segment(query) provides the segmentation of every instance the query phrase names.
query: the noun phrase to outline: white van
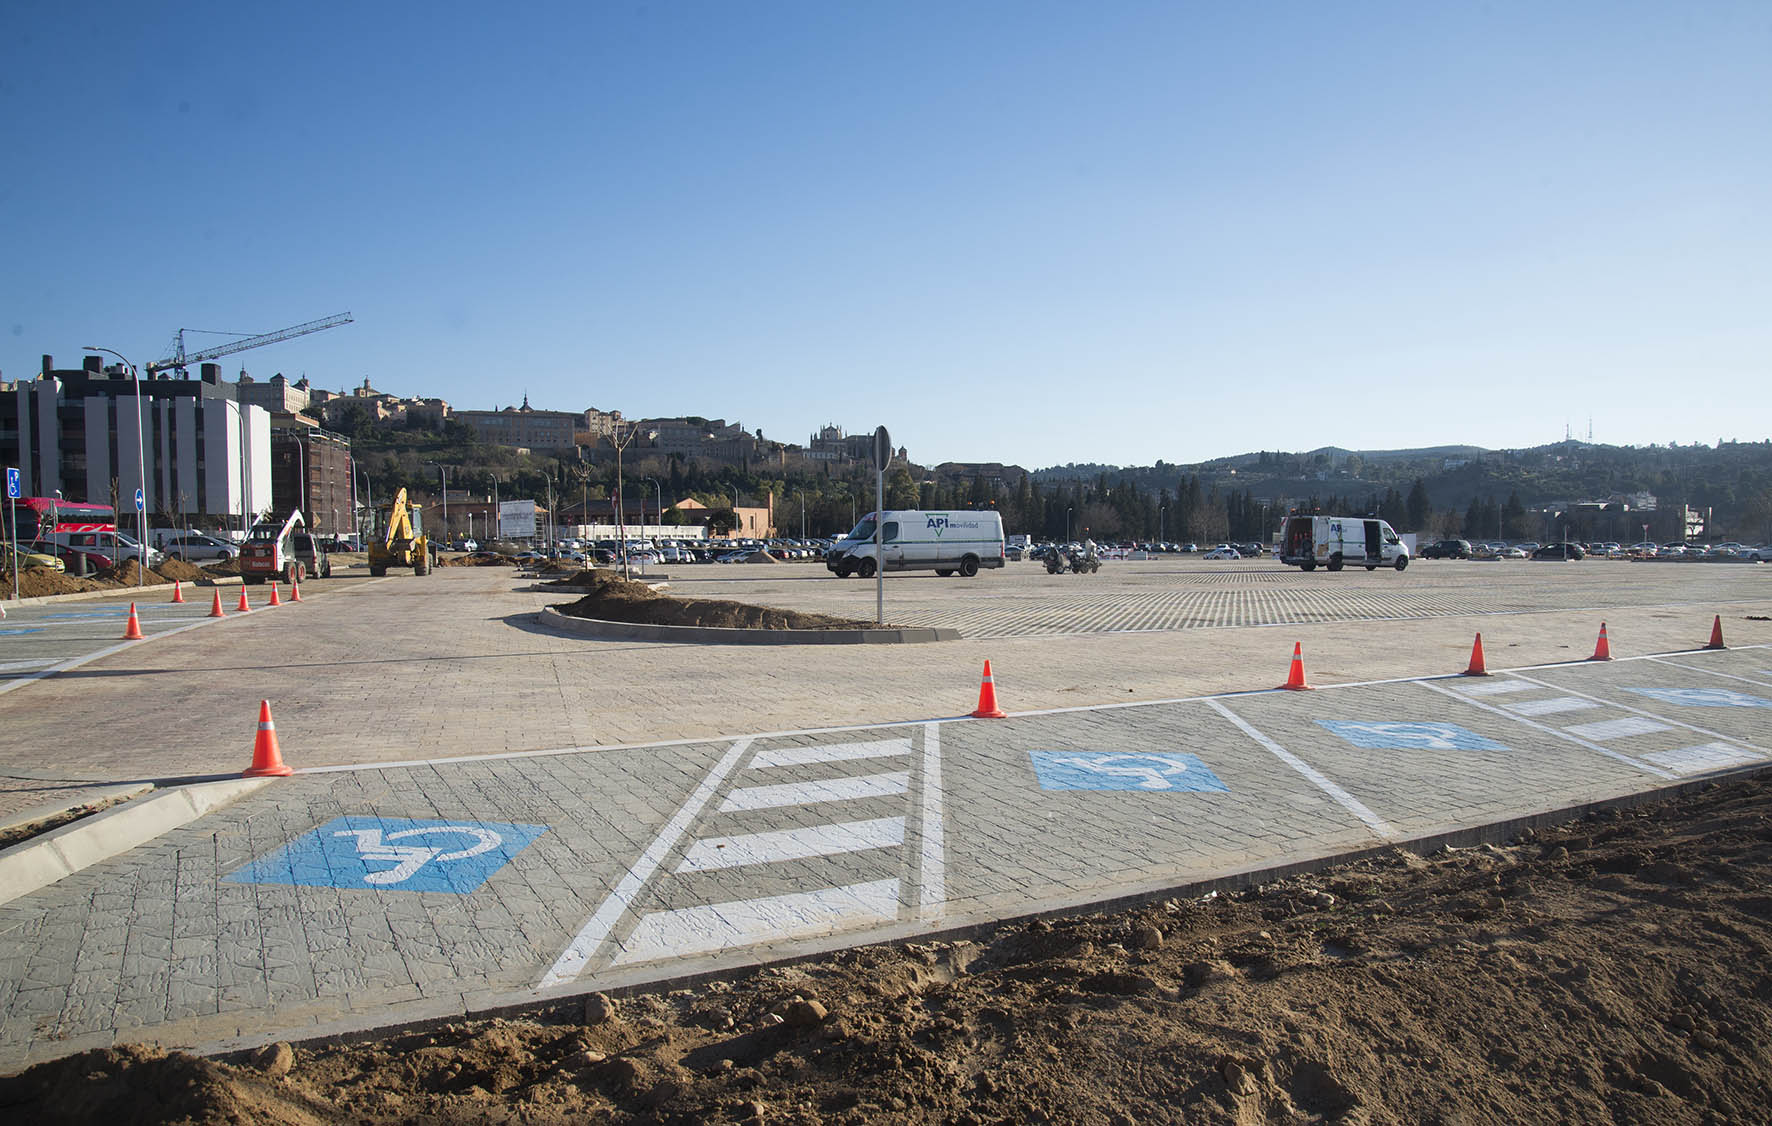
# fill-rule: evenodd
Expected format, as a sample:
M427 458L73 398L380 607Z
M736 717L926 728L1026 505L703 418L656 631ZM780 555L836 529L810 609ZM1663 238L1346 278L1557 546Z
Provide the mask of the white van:
M1381 566L1390 566L1401 572L1409 565L1410 549L1385 520L1368 517L1320 516L1291 515L1284 520L1277 537L1276 548L1282 564L1298 566L1307 573L1320 564L1330 571L1339 571L1346 564L1364 565L1369 571Z
M957 573L970 578L981 568L1002 568L1006 555L1001 515L994 511L942 511L890 510L866 515L854 529L837 541L826 557L827 568L840 577L871 577L881 568L887 571L932 570L943 578ZM877 522L881 532L880 559L876 559L875 535Z

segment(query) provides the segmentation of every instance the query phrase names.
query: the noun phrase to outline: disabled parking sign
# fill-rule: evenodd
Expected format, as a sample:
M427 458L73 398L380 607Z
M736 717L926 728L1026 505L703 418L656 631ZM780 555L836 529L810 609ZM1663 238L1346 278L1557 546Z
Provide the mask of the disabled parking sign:
M1627 691L1673 704L1700 707L1731 707L1772 708L1772 700L1731 690L1718 688L1664 688L1626 687Z
M544 832L547 826L508 823L429 821L360 816L338 817L223 877L227 882L470 894Z
M1028 752L1042 790L1105 790L1159 792L1228 792L1228 787L1195 755L1177 752L1142 752L1134 753L1034 750Z
M1454 724L1439 722L1346 721L1317 720L1318 724L1353 745L1365 749L1480 750L1507 750L1504 745Z

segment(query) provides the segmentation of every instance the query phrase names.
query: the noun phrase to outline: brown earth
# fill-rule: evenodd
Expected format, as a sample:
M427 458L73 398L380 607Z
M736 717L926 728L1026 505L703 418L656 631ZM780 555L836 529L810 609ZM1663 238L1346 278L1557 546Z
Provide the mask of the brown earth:
M124 588L137 585L138 565L134 560L125 560L114 568L102 568L83 578L41 569L26 569L20 573L19 590L21 598ZM143 586L175 582L195 582L206 574L215 573L178 560L166 560L158 568L148 569L141 577ZM0 598L9 598L12 587L10 570L0 570Z
M437 565L443 567L472 566L476 567L497 566L516 566L514 558L497 554L472 553L460 555L440 557Z
M1007 923L964 941L875 946L676 989L553 1007L530 1019L462 1022L348 1046L272 1047L224 1062L139 1046L88 1052L0 1082L6 1119L36 1124L259 1123L1009 1123L1740 1123L1772 1121L1772 976L1765 971L1772 931L1772 782L1751 778L1628 812L1607 812L1510 842L1419 857L1399 850L1260 889L1095 915Z
M623 579L610 570L587 570L545 585L590 592L576 602L553 607L561 613L584 618L642 624L783 630L815 630L879 628L876 623L726 601L680 599L664 595L642 582Z

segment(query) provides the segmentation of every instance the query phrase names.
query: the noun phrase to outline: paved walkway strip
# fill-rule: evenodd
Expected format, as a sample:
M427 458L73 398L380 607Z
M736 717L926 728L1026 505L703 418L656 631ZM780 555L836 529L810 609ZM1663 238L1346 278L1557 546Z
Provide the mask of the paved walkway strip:
M542 988L567 982L578 976L591 956L627 912L647 881L676 846L695 819L750 747L753 740L747 737L736 742L690 795L599 908L580 930L537 984Z

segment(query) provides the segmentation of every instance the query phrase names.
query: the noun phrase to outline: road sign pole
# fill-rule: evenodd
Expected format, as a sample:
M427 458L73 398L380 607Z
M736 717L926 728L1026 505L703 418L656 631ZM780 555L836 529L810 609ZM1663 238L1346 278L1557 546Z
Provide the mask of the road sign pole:
M884 625L884 581L885 561L883 555L884 495L883 488L884 472L891 459L890 437L884 425L877 427L874 437L874 459L877 472L875 525L877 609L876 624Z
M20 599L19 573L22 568L19 553L18 527L16 520L16 500L21 491L20 470L15 467L8 467L6 471L6 487L9 511L9 543L12 554L10 562L13 580L13 600L16 604Z

